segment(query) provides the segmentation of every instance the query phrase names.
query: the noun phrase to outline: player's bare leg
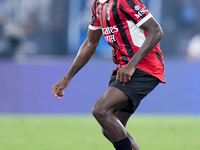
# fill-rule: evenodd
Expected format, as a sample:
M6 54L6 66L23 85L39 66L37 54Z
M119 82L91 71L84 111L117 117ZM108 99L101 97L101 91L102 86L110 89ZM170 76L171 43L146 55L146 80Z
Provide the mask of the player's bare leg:
M121 145L121 142L130 144L130 147L128 146L127 150L132 149L131 146L131 145L127 137L128 137L127 131L126 130L124 126L114 113L115 112L121 109L126 107L128 104L128 98L123 92L118 89L114 87L109 87L107 90L95 104L92 110L92 112L94 116L101 126L105 131L107 135L111 142L115 143L116 145L120 143ZM125 145L127 144L122 144Z
M119 111L115 112L115 114L116 116L124 126L125 128L126 126L126 125L128 121L128 120L132 114L133 113L129 113L121 111ZM139 147L135 139L127 132L127 135L131 142L131 147L132 145L133 150L139 150ZM107 134L103 128L102 131L102 132L105 137L109 140L110 140L107 135Z

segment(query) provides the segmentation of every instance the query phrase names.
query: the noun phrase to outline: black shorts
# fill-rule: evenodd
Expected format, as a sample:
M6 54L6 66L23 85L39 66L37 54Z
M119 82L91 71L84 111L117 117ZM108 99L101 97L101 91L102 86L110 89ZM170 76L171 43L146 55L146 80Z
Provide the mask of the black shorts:
M143 98L148 94L159 84L160 80L157 78L146 72L139 69L136 69L129 82L124 84L124 83L117 81L116 78L117 71L114 71L111 77L109 84L109 86L116 87L127 95L129 99L127 107L120 110L120 111L124 111L130 113L134 113Z

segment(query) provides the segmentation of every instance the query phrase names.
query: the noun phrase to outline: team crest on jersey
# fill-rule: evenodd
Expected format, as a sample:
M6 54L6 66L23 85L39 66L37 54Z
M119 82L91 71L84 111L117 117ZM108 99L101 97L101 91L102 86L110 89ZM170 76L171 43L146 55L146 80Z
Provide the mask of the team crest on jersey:
M106 14L107 20L110 20L110 14L109 7Z

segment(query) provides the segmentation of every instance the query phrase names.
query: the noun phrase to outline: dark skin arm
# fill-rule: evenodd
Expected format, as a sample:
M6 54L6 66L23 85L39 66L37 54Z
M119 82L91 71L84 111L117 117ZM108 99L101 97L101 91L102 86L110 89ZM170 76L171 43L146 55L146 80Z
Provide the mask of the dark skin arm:
M81 46L77 54L77 55L68 71L62 79L53 85L53 94L56 98L61 99L61 98L64 94L64 92L62 90L66 88L75 74L89 61L91 57L94 53L102 35L102 31L100 30L92 30L88 29L88 36Z
M140 28L148 32L146 39L140 49L134 56L128 64L124 67L119 69L117 73L117 77L115 78L121 82L128 82L131 78L131 77L135 71L136 68L141 61L150 53L159 42L161 39L163 35L163 32L160 26L156 21L154 18L150 18L150 19L140 26Z

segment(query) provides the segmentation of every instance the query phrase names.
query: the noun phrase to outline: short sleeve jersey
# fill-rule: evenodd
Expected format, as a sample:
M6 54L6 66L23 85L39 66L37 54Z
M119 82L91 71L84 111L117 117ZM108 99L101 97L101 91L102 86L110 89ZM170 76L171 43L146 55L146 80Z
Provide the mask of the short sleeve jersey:
M92 5L92 18L88 29L95 30L101 29L104 37L108 43L113 49L112 52L113 60L117 65L116 70L120 68L125 66L137 52L140 48L145 40L147 35L147 32L141 29L140 26L153 16L151 14L147 9L141 0L93 0ZM164 79L164 63L163 54L160 48L159 43L140 63L137 67L142 70L149 73L158 78L161 82L165 82Z

